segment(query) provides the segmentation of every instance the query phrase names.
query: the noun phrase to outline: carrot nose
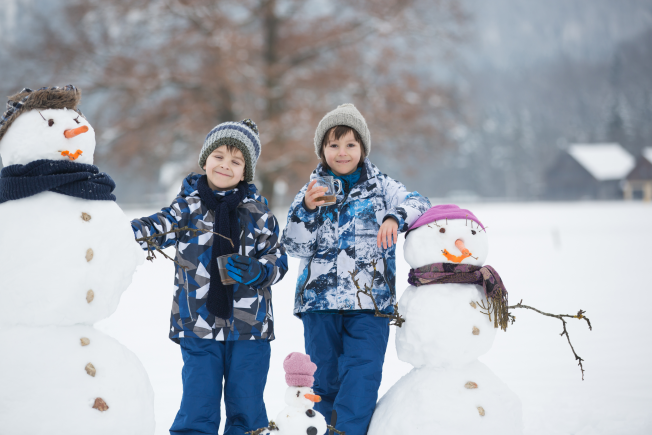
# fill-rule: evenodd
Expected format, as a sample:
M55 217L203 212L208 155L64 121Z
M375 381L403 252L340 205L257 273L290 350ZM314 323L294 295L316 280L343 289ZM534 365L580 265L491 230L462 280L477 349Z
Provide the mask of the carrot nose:
M321 401L321 397L318 395L309 394L305 394L304 397L311 401L316 403Z
M465 254L469 252L464 243L461 239L457 239L459 240L456 240L455 245L460 251L463 254Z
M63 135L67 138L72 138L78 135L86 132L89 130L88 126L83 126L73 129L65 130Z

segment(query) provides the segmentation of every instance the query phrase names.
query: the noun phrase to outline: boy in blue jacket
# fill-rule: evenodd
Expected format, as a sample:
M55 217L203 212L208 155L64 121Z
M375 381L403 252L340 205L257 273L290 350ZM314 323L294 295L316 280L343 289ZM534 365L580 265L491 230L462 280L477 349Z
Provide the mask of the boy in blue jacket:
M405 232L430 206L428 199L415 192L408 191L403 184L382 173L368 158L371 146L371 137L365 119L352 104L344 104L326 114L317 127L314 139L315 152L321 159L311 178L329 176L339 179L343 187L333 205L323 206L325 189L314 185L316 180L307 183L296 196L290 208L282 240L289 254L301 259L296 288L294 312L303 321L306 352L317 366L313 390L323 399L314 406L337 429L349 435L365 435L376 404L389 333L389 319L375 316L374 305L369 296L359 295L350 272L358 271L356 278L360 287L369 286L380 312L392 313L396 301L395 280L395 245L399 232Z
M249 119L240 122L226 122L215 127L207 136L199 156L199 165L207 175L191 174L184 179L180 193L170 206L151 216L131 221L135 237L156 236L155 243L161 247L176 246L175 284L176 288L171 313L170 339L180 344L184 365L182 373L183 393L180 409L170 430L170 434L217 434L220 423L220 406L223 378L226 412L225 435L239 435L268 425L263 395L270 361L270 341L274 339L271 286L279 281L287 271L287 256L279 240L279 227L264 198L258 194L254 184L250 184L261 149L257 126ZM228 275L237 282L232 285L222 285L216 257L235 253L227 263ZM168 232L183 227L212 231L230 238L234 246L226 239L207 232Z

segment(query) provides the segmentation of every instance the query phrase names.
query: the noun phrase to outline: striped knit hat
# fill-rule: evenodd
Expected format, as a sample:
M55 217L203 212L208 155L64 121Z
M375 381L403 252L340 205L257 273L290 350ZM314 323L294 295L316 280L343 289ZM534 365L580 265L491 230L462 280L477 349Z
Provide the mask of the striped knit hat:
M330 128L341 125L347 126L352 128L358 132L362 140L366 156L369 156L371 142L370 133L364 118L353 104L347 103L338 106L338 107L325 115L319 123L315 133L314 140L315 151L318 157L320 157L320 149L325 135Z
M250 119L246 119L240 122L226 122L218 125L211 130L207 136L199 156L198 164L202 170L208 157L214 150L223 145L230 145L234 146L240 150L244 156L246 165L245 170L245 182L252 182L254 177L255 169L256 164L261 152L261 145L257 125Z

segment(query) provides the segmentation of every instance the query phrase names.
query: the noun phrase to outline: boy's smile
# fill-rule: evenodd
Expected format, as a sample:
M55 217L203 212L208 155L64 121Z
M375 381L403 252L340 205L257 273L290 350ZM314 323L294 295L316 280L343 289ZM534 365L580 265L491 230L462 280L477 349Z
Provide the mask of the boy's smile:
M208 157L204 167L208 180L209 187L213 190L230 190L236 187L239 182L244 180L245 174L245 160L241 151L234 147L230 151L228 146L223 145L214 150Z
M361 144L356 140L352 131L349 132L338 139L335 139L332 130L330 136L324 150L324 156L328 165L336 176L351 174L356 170L361 157Z

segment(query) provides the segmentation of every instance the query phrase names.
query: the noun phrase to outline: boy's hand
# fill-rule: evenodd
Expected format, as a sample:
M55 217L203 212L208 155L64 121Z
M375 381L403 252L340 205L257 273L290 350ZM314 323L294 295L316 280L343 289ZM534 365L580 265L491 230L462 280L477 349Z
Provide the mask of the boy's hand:
M327 187L313 187L318 180L314 180L310 182L310 183L304 197L304 203L309 210L313 211L317 207L324 204L325 201L316 201L317 198L323 196L328 189Z
M384 221L379 230L377 237L377 246L386 249L390 247L397 242L398 238L398 223L395 219L390 217Z
M266 276L264 267L257 259L236 254L230 257L227 262L226 268L230 277L240 283L247 285L254 285L263 281Z

